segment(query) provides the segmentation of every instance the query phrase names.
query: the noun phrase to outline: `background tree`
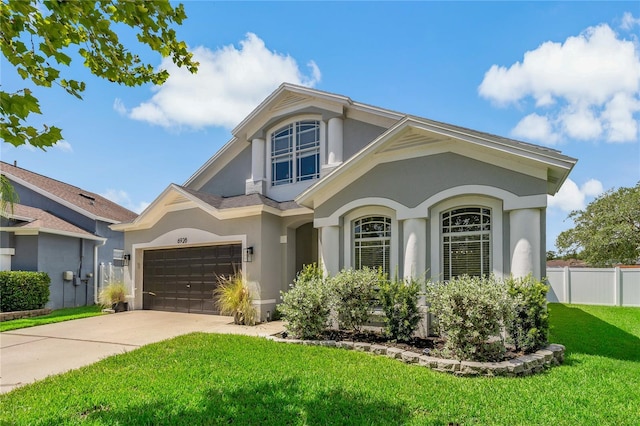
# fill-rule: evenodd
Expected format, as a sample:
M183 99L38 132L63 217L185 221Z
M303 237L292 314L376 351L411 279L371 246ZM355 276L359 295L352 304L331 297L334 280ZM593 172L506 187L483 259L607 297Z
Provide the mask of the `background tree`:
M557 237L556 245L561 253L579 253L586 262L593 266L609 266L615 264L635 264L640 257L640 181L636 186L631 188L623 187L615 191L609 190L597 198L583 210L570 212L569 217L574 221L575 227L563 232Z
M0 4L0 44L3 56L14 66L21 77L43 87L59 86L79 99L85 88L85 82L63 78L61 69L70 65L72 61L71 52L76 51L92 74L126 86L138 86L146 83L161 84L168 78L167 70L155 70L153 66L142 61L139 56L125 47L111 26L134 29L139 42L164 57L171 57L176 65L185 67L192 72L197 72L197 65L184 42L177 40L175 31L170 25L180 25L186 17L182 4L173 7L167 0L156 0L152 2L123 0L77 1L3 0ZM26 122L31 114L42 114L38 100L27 87L12 93L0 91L0 135L3 140L17 146L27 143L43 149L51 146L63 138L60 128L45 125L40 131Z

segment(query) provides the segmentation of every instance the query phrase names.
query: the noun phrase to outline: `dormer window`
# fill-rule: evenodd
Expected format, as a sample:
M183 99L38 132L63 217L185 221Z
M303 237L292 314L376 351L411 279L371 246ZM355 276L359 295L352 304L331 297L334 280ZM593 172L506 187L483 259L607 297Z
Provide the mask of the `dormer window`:
M271 133L271 185L275 186L319 178L320 171L320 122L316 120L302 120L285 126Z

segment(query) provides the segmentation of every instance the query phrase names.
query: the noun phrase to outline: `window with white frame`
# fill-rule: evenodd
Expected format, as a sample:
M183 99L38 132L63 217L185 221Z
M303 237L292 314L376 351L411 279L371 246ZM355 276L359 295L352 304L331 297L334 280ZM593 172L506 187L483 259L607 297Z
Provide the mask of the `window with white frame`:
M354 260L353 264L356 270L366 266L372 268L377 269L381 268L384 273L388 274L390 270L391 231L391 218L383 216L369 216L358 219L353 222L353 236Z
M285 126L271 133L271 185L275 186L318 178L320 171L320 122L316 120L302 120Z
M489 274L491 270L491 210L483 207L463 207L449 210L442 213L442 235L443 277L445 281L464 274L471 276L484 276Z

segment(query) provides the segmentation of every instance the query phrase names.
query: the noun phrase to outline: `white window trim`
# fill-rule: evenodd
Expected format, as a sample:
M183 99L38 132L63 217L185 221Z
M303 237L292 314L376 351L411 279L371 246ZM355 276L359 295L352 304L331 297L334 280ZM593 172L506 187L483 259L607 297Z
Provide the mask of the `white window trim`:
M431 279L435 281L439 281L443 279L442 266L443 259L442 254L442 243L441 214L446 211L457 208L473 206L474 207L483 207L491 209L491 229L490 233L491 247L490 261L492 273L498 277L503 277L504 273L503 260L503 205L501 200L487 197L477 196L461 196L443 201L432 207L430 213L430 244L431 254L430 258L431 274Z
M389 208L381 206L365 206L352 211L344 216L343 225L343 238L344 268L355 268L353 262L354 252L352 228L353 230L353 222L358 219L371 216L385 216L391 218L390 265L389 275L393 276L398 267L398 242L399 235L398 224L395 211Z
M322 167L326 162L325 158L326 154L326 123L322 120L322 116L318 115L312 115L308 114L293 117L279 122L268 129L265 140L266 144L266 155L265 166L268 192L279 193L285 192L294 194L293 198L313 183L317 182L319 178L277 185L275 186L272 185L272 144L271 139L273 133L288 125L307 120L314 120L319 122L320 129L320 140L319 147L320 161L318 173L320 174ZM294 162L298 159L294 157ZM284 190L278 188L288 188Z
M443 275L446 271L444 269L444 257L445 235L449 237L449 244L450 248L454 244L453 239L454 237L475 236L479 236L481 237L479 242L482 244L483 240L482 236L488 235L490 244L492 236L491 230L493 217L493 210L487 208L483 206L473 205L465 205L446 210L441 213L439 230L441 231L440 238L441 248L443 252L440 265ZM454 211L467 208L480 209L479 213L473 212L472 214L481 214L481 220L479 225L480 229L475 231L450 232L446 233L442 230L444 227L444 219L442 216L448 212L450 215L449 219L451 222L451 215ZM482 220L484 210L489 210L489 230L482 230L484 223ZM481 247L481 251L480 261L484 264L485 256L489 256L489 265L491 265L493 254L490 246L489 253L484 254ZM488 275L488 271L487 271L482 275ZM451 224L450 229L453 227Z

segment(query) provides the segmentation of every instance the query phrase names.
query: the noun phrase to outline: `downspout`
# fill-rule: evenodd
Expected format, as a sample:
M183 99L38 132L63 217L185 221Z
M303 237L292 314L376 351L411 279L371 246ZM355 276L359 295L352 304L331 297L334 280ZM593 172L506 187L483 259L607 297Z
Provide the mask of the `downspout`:
M98 251L99 247L104 246L107 240L105 239L98 244L94 244L94 272L93 276L94 286L94 302L96 305L99 304L98 296Z

